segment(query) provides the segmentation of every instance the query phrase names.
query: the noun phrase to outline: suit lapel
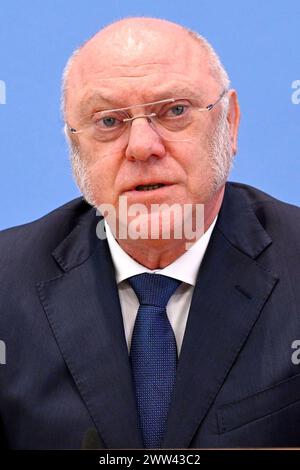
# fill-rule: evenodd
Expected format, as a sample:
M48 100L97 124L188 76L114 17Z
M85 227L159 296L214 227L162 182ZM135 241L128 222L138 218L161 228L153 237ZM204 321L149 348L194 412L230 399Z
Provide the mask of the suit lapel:
M107 243L96 238L96 219L94 211L90 211L86 221L79 224L63 242L54 250L53 255L64 272L57 278L40 282L37 286L40 298L63 357L94 422L97 429L108 448L126 448L143 447L138 427L138 420L132 383L130 366L116 282Z
M277 281L277 276L263 269L254 259L270 245L271 241L250 207L243 198L243 193L227 184L222 208L200 270L194 292L179 360L174 394L169 413L166 432L163 446L169 448L185 448L189 446L194 435L207 413L248 336Z

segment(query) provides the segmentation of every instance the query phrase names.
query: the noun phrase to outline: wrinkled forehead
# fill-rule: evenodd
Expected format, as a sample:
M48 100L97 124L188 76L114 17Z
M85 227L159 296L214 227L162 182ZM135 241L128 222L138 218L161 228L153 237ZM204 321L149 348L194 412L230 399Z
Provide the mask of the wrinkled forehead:
M113 95L117 97L127 95L137 99L140 90L140 99L152 99L151 93L164 88L170 81L170 87L182 83L182 88L193 87L201 78L202 82L209 80L209 66L207 52L181 28L171 28L167 31L162 31L155 29L133 29L129 27L125 31L116 29L112 31L99 33L92 41L82 48L74 63L70 72L68 87L68 107L75 108L84 100L88 100L95 91L105 91L106 96Z

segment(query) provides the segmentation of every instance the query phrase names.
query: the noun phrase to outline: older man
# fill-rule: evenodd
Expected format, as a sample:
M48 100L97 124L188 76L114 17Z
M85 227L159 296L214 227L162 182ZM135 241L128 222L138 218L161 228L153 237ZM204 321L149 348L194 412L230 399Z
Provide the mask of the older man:
M199 447L298 446L300 441L297 429L300 416L300 378L297 350L300 335L298 282L300 211L254 188L236 183L226 183L237 144L239 109L236 92L230 88L227 75L215 52L205 39L171 22L148 18L134 18L120 21L101 30L72 55L65 70L63 108L74 176L84 197L72 201L37 221L1 233L1 300L0 333L6 348L6 363L0 366L0 416L4 445L13 448L176 448Z

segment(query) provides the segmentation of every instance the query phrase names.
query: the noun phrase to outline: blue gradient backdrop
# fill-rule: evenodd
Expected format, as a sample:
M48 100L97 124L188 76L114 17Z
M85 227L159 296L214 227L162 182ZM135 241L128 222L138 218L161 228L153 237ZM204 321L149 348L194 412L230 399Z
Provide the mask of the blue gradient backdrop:
M242 114L239 141L239 150L230 179L251 184L285 201L299 205L300 201L299 178L300 165L299 160L300 140L299 136L300 104L292 104L292 94L300 102L300 94L292 89L292 83L300 78L300 4L298 0L279 2L255 0L239 2L235 0L136 1L130 0L117 1L89 0L82 2L67 0L0 0L0 80L6 84L6 104L0 104L0 137L1 169L0 228L17 225L37 218L79 194L71 175L60 113L60 78L65 63L73 49L104 25L125 16L152 16L161 17L180 23L198 31L208 38L219 54L230 75L233 87L238 90Z

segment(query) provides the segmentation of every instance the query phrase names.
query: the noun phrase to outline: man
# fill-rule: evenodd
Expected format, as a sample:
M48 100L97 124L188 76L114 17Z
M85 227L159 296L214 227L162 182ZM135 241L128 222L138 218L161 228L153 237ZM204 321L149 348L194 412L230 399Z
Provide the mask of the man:
M74 53L65 70L63 109L74 175L84 197L70 202L37 221L1 232L1 340L6 344L6 363L0 366L0 413L3 439L8 447L21 449L97 447L102 448L152 448L298 446L300 442L298 427L300 416L300 376L296 351L300 337L298 277L300 210L247 185L226 182L237 146L239 109L236 91L229 89L228 77L215 52L203 38L171 22L148 18L134 18L120 21L103 29ZM190 234L175 235L191 221L194 229ZM179 209L190 208L189 213L169 211L175 203ZM197 207L204 208L203 224L197 217ZM101 228L102 213L105 217L106 239ZM149 230L156 225L158 237L149 236ZM168 237L162 224L169 218Z

